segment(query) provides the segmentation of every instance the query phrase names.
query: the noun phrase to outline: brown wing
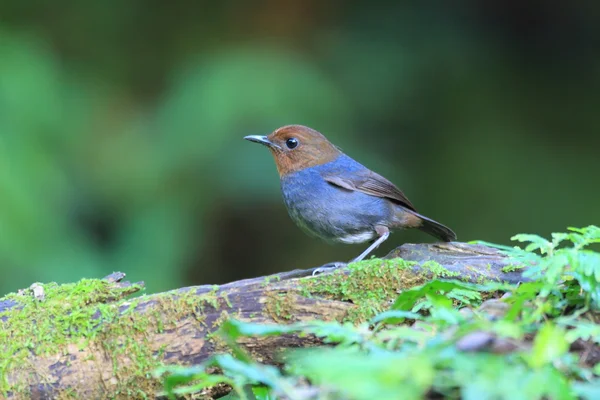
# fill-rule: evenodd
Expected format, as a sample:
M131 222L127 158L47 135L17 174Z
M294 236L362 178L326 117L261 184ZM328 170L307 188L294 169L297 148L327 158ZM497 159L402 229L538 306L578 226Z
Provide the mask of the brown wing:
M322 175L327 182L345 189L355 191L359 191L369 195L385 198L397 203L408 209L417 212L412 204L402 192L392 183L385 178L369 170L362 173L355 173L350 177L342 177L336 174Z

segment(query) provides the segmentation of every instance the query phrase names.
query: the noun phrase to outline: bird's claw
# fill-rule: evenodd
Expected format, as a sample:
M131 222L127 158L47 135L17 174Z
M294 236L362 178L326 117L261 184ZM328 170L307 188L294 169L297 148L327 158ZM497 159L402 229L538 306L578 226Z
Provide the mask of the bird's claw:
M331 272L335 270L336 269L344 267L348 265L347 263L343 262L332 262L330 263L325 264L322 266L317 268L312 272L312 276L314 276L327 272Z

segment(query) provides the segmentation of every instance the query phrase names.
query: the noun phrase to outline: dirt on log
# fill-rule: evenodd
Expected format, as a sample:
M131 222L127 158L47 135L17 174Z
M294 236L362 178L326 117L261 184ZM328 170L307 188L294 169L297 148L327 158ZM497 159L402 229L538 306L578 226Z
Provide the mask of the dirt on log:
M258 323L291 323L316 319L361 322L386 309L399 292L435 277L461 280L470 282L501 281L513 283L524 281L521 271L506 267L512 263L496 250L484 246L459 243L439 243L435 244L405 244L393 251L384 259L370 260L313 277L313 269L292 271L220 285L208 285L183 288L167 292L131 298L126 297L144 286L121 281L125 274L116 273L102 280L87 280L76 284L32 287L0 301L0 397L36 399L73 398L97 399L108 398L154 398L160 391L161 385L150 373L161 364L199 364L216 353L227 351L227 346L215 333L223 321L229 318ZM314 337L285 336L262 338L249 337L241 340L242 347L262 362L271 362L282 349L320 345Z

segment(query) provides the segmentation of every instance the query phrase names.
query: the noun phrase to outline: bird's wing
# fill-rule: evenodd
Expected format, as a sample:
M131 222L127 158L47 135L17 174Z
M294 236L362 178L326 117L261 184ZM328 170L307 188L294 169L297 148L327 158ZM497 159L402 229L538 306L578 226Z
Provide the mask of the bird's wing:
M349 190L362 192L369 195L388 199L408 209L416 212L415 208L405 195L392 183L380 175L368 170L361 172L355 172L349 177L345 176L343 177L338 174L333 173L329 174L323 174L323 178L328 182L339 187Z

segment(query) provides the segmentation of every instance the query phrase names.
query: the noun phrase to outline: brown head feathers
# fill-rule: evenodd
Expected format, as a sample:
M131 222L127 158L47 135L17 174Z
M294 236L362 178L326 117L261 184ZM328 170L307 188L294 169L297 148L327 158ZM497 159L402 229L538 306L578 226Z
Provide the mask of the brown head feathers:
M340 150L326 139L322 134L315 130L305 126L299 125L288 125L278 129L266 137L271 144L269 147L274 157L280 177L290 173L311 167L324 164L334 160L342 154Z

